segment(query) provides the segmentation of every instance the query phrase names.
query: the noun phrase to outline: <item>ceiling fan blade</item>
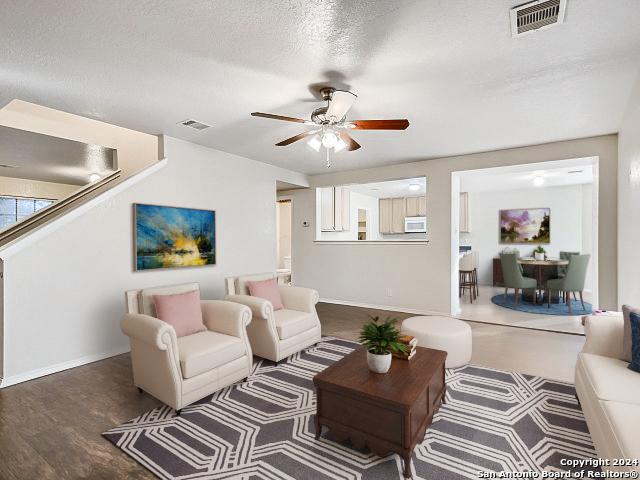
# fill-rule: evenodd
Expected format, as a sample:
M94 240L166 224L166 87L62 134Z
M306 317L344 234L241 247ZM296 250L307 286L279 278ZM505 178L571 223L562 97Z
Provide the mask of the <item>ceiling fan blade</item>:
M272 114L259 112L254 112L250 115L257 117L280 120L284 121L300 123L307 123L307 120L291 117Z
M409 121L406 119L395 119L391 120L356 120L348 122L354 125L353 129L364 130L405 130L409 125Z
M308 131L286 139L276 144L276 146L285 146L289 145L306 137L314 134L318 132L319 130L317 129L315 130Z
M342 130L338 132L340 138L344 141L346 145L346 149L349 151L353 151L358 149L362 146L356 142L347 132Z
M335 122L342 120L353 105L358 96L348 91L336 90L332 94L328 109L325 115L325 117L334 121Z

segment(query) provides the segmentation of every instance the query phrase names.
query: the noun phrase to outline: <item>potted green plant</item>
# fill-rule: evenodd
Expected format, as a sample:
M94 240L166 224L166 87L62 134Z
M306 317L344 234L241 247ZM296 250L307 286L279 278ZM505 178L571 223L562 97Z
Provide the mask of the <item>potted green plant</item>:
M546 251L545 250L542 246L539 245L534 251L534 255L536 260L544 260Z
M399 341L401 335L399 330L396 326L397 320L389 317L381 323L379 317L371 317L371 321L365 324L362 328L358 341L366 347L367 351L367 363L371 371L377 373L386 373L390 368L393 352L403 353L407 351L406 345Z

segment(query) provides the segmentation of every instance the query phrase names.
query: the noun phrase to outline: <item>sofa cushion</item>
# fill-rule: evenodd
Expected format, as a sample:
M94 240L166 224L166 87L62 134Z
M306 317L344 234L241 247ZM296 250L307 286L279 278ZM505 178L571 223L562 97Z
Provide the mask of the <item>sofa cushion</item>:
M628 361L626 362L631 362L632 358L632 338L631 325L630 314L635 313L640 315L640 308L635 308L628 305L623 305L624 328L623 345L623 352L622 359Z
M211 331L206 331L178 338L178 354L183 377L185 379L193 377L221 366L245 355L245 346L243 342L240 338Z
M139 305L140 313L158 318L155 308L153 300L153 295L169 295L183 293L198 290L199 292L199 283L188 283L186 284L182 284L169 286L149 288L140 290L139 295Z
M258 297L270 301L274 310L279 310L284 308L284 307L276 278L260 281L249 281L247 282L250 294L252 296Z
M581 353L578 359L589 382L596 395L600 400L624 402L640 405L640 376L627 368L628 364L625 361L608 357L593 354Z
M181 337L193 334L207 330L203 322L203 317L199 291L195 290L190 292L168 295L153 295L157 318L173 326L177 337Z
M294 310L282 309L274 312L274 318L278 335L281 340L285 340L315 327L316 323L313 316L311 314Z
M234 284L235 282L235 295L249 295L249 291L248 287L247 282L256 281L261 281L270 279L276 277L275 273L261 273L263 274L258 274L242 276L236 278Z
M640 315L634 312L630 312L630 320L632 340L632 350L631 361L628 368L640 374Z
M619 450L626 459L640 459L640 443L638 440L638 425L640 425L640 405L621 402L606 401L601 403L607 420L610 425L618 444ZM640 470L638 467L622 469L625 470Z

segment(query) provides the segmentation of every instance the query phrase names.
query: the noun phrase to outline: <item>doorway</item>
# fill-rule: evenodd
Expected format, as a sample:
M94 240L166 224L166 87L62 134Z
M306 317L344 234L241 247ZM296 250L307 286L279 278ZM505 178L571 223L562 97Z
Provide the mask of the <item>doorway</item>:
M465 320L566 333L585 334L580 318L598 307L598 157L581 158L456 172L452 172L451 251L451 315ZM542 297L548 279L561 277L566 271L557 267L572 254L590 254L583 284L586 308L574 308L570 313L566 300L547 303ZM500 253L515 253L522 276L538 281L516 304L513 287L506 295ZM461 269L472 270L477 287L459 289L459 273Z
M277 274L282 283L291 284L291 272L292 216L292 201L289 197L285 199L279 199L276 204L276 219L277 241Z

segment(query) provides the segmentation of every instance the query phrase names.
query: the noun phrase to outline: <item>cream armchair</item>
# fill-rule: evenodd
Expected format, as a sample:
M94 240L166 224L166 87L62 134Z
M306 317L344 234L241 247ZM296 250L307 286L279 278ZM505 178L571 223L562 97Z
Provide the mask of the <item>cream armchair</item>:
M198 283L172 286L126 291L127 314L121 320L122 331L130 338L134 384L173 408L179 413L182 408L222 388L249 376L252 368L252 353L246 329L251 321L251 311L248 307L235 303L217 300L202 300L203 322L208 330L178 338L173 327L157 318L152 295L167 295L187 292L199 289Z
M299 287L279 285L279 288L283 303L284 309L274 311L271 302L257 297L249 296L247 281L257 281L275 278L275 274L268 274L250 275L226 278L227 295L225 300L245 305L252 310L253 321L246 329L255 355L277 362L303 349L320 341L321 335L321 327L315 306L318 301L318 292L312 289Z

